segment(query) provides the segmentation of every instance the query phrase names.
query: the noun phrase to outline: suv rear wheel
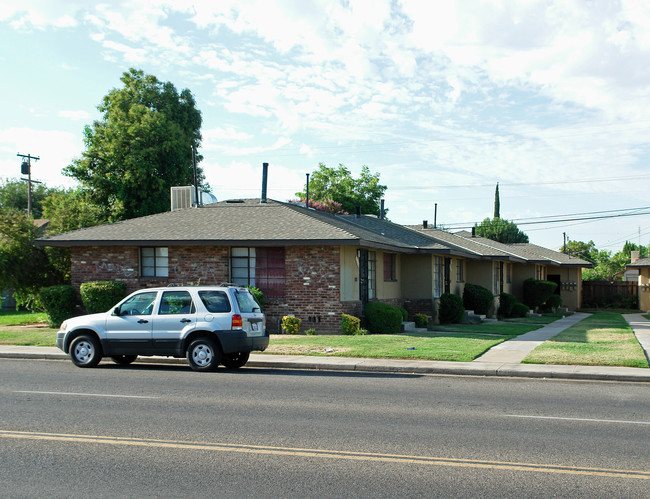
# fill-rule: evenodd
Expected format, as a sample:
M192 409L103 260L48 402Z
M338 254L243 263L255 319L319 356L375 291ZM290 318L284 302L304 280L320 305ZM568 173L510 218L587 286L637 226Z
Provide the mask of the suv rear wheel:
M239 352L231 354L224 354L222 358L222 363L226 368L231 369L236 369L241 367L245 365L249 359L250 353L248 352Z
M124 366L128 365L132 363L137 359L137 355L118 355L116 356L112 356L111 358L116 364Z
M221 351L217 344L211 339L206 337L202 337L192 341L187 350L187 357L190 367L196 371L212 371L216 370L221 361Z
M100 361L102 357L102 353L100 344L93 336L87 335L81 335L73 340L70 346L70 354L72 362L79 367L95 367Z

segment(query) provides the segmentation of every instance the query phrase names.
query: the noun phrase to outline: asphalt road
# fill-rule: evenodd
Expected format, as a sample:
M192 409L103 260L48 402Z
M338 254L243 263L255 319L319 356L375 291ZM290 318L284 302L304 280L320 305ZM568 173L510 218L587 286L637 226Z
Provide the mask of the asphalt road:
M136 365L125 368L106 363L89 370L76 368L68 361L0 360L0 496L7 497L169 497L173 496L266 497L650 497L650 389L643 383L595 382L250 369L235 372L195 373L185 366Z

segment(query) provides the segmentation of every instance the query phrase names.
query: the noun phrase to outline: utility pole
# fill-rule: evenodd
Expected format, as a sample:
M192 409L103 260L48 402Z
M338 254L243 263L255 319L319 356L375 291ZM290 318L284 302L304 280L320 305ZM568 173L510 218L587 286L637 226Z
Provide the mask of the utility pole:
M32 181L31 176L31 160L37 161L41 157L31 156L30 154L24 155L17 152L17 156L23 158L23 161L21 165L21 175L27 175L28 179L22 178L20 179L28 182L28 216L31 216L32 208L32 182L37 183L42 183L37 181Z

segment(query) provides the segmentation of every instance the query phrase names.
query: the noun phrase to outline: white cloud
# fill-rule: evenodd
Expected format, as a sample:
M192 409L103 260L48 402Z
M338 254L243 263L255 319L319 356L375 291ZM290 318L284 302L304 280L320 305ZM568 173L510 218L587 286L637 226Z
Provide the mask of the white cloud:
M75 121L88 120L91 114L86 111L82 110L78 110L74 111L70 110L62 110L58 112L58 116L64 118L69 119Z
M0 131L0 148L1 153L0 168L7 177L18 177L20 173L20 159L15 153L28 154L41 158L32 164L32 179L43 181L48 187L75 185L75 180L61 176L61 170L70 164L71 160L80 155L82 149L81 138L71 133L52 130L46 130L19 128L7 128Z

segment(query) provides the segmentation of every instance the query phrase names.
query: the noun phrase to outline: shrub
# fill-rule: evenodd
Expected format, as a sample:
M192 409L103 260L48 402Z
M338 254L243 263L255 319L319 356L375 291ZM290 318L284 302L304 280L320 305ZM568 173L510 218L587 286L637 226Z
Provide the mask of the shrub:
M553 312L557 310L562 304L562 299L560 295L556 294L552 294L546 301L543 305L542 307L544 310L553 311Z
M523 302L531 308L536 309L541 305L546 302L549 297L554 294L557 285L558 284L550 281L538 280L531 278L524 280L523 287Z
M445 293L441 295L438 316L440 323L444 324L457 323L462 322L464 314L463 300L460 296L449 293Z
M370 332L366 329L360 328L355 333L355 335L368 335L369 333Z
M420 328L424 328L428 326L429 320L428 316L426 314L418 313L414 315L414 320L416 327Z
M491 291L479 285L475 285L470 283L466 283L464 288L463 297L463 303L466 310L473 310L475 314L482 315L488 315L493 304L494 296Z
M403 315L400 308L386 303L378 302L371 302L365 305L365 319L368 330L374 334L381 333L392 334L401 332Z
M404 321L404 322L408 320L408 312L405 308L399 307L400 311L402 315L402 321Z
M293 316L284 316L282 319L282 326L283 330L290 334L296 334L300 331L301 319Z
M75 315L76 307L76 292L74 287L70 285L58 285L54 286L46 287L40 289L40 298L45 309L50 327L56 328L60 326L63 321Z
M513 305L511 313L511 317L516 318L522 317L526 317L528 314L530 310L530 308L526 305L520 302L517 302Z
M122 282L104 281L94 281L81 284L80 291L82 302L86 310L90 314L104 312L108 311L113 306L126 296L126 284Z
M512 317L512 310L514 306L517 301L515 296L508 293L502 292L500 295L500 299L499 314L503 317Z
M264 296L262 291L258 288L251 286L247 286L256 301L260 306L260 310L263 311L264 309Z
M359 330L361 321L360 319L354 316L343 313L341 316L341 327L343 335L353 335Z
M310 328L305 331L305 335L316 335L316 330L314 328Z

